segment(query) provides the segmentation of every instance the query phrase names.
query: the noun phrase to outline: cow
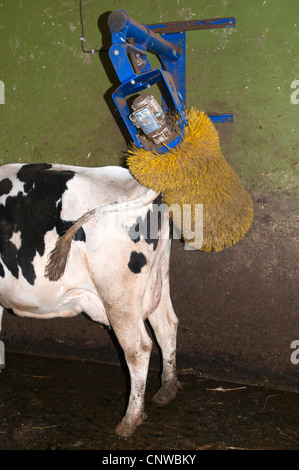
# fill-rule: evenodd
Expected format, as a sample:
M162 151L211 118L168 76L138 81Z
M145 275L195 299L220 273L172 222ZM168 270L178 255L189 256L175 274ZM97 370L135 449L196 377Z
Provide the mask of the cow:
M175 398L177 390L176 361L176 339L178 320L172 305L169 286L169 262L171 243L171 228L167 210L160 210L155 230L149 234L150 216L158 208L163 206L157 193L140 185L126 168L115 166L89 168L58 164L42 164L8 164L0 167L0 328L4 308L10 309L19 316L46 319L57 317L71 317L84 312L93 320L112 328L123 350L130 375L130 395L125 415L116 428L116 433L123 438L130 437L145 418L144 398L152 341L145 328L145 319L149 321L162 352L163 364L160 388L152 399L156 404L165 405ZM69 237L63 275L55 273L53 257L57 248L56 242L63 241Z

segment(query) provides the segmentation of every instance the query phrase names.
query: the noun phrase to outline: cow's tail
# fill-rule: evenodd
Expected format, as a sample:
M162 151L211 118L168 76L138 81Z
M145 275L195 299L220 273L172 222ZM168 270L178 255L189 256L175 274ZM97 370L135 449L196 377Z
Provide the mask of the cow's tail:
M57 281L61 278L64 273L70 250L73 237L74 237L82 225L95 216L96 212L96 209L93 209L82 216L67 230L63 236L59 237L57 241L54 249L50 252L47 264L45 268L45 276L51 281Z
M59 237L54 248L50 253L45 269L45 276L51 281L58 281L63 276L69 255L72 241L78 230L88 221L98 215L102 215L106 213L118 210L128 210L137 209L147 205L157 198L158 194L152 190L150 190L143 196L129 201L119 202L107 205L102 205L86 213L82 216L67 230L63 236Z

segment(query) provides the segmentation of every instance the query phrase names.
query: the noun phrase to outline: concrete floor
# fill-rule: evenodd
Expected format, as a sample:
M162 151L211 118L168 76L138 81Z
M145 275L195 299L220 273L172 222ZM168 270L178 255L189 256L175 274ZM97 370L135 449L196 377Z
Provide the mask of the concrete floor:
M116 437L114 429L125 409L127 384L126 374L121 367L85 362L6 353L6 366L0 374L0 450L103 450L118 451L137 450L150 451L154 450L185 451L242 449L247 450L299 450L299 394L252 386L205 379L187 371L179 376L182 386L173 404L165 408L160 408L151 403L151 397L160 385L157 371L150 370L147 384L146 405L147 419L131 439L123 440Z

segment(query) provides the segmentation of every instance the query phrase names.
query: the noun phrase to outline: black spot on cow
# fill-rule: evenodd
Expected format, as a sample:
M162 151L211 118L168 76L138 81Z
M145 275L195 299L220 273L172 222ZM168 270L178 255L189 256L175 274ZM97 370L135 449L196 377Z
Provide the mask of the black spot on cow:
M140 252L138 254L136 251L132 251L130 256L130 260L128 264L129 269L134 273L137 274L141 272L142 267L143 267L148 263L144 254Z
M76 233L74 239L76 241L81 241L86 242L86 236L83 228L81 227Z
M21 167L17 174L17 178L24 183L24 192L20 192L14 196L7 196L4 204L0 204L0 250L2 261L14 276L18 278L20 268L26 280L33 285L36 277L33 261L36 254L43 255L45 250L44 238L46 233L54 228L59 232L63 225L60 215L62 194L66 191L68 181L74 177L74 171L59 171L51 170L52 165L46 164L29 164ZM17 248L10 240L13 234L20 232L21 247ZM10 185L6 181L7 189Z
M52 166L51 164L41 163L43 164L29 164L22 166L17 175L18 179L23 182L25 183L24 186L24 192L28 193L29 192L33 189L36 182L36 176L38 176L40 180L40 178L45 174L43 170L49 170L53 167Z
M12 182L9 178L5 178L0 181L0 196L7 194L10 192L13 186Z
M5 274L3 266L1 262L0 263L0 276L3 277L5 276Z
M166 207L162 200L161 196L158 196L153 202L152 208L148 210L143 220L141 216L138 216L135 223L129 228L128 233L130 237L134 243L138 243L142 237L148 245L153 244L153 250L156 250L158 243L163 219L166 211Z

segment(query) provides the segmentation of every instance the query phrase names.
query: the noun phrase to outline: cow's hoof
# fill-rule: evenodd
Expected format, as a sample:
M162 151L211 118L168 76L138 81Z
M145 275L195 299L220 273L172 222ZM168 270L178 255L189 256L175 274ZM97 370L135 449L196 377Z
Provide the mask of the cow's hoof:
M161 406L165 406L169 404L175 397L175 395L173 392L171 395L161 389L152 397L152 401L157 405Z
M154 403L160 406L164 406L168 405L171 401L175 399L177 392L177 388L181 388L181 384L177 381L177 382L172 383L162 386L158 391L153 397L152 399Z
M127 420L126 417L123 418L116 428L115 431L118 436L124 439L127 439L133 435L136 429L147 417L146 413L143 413L138 419L133 422Z

